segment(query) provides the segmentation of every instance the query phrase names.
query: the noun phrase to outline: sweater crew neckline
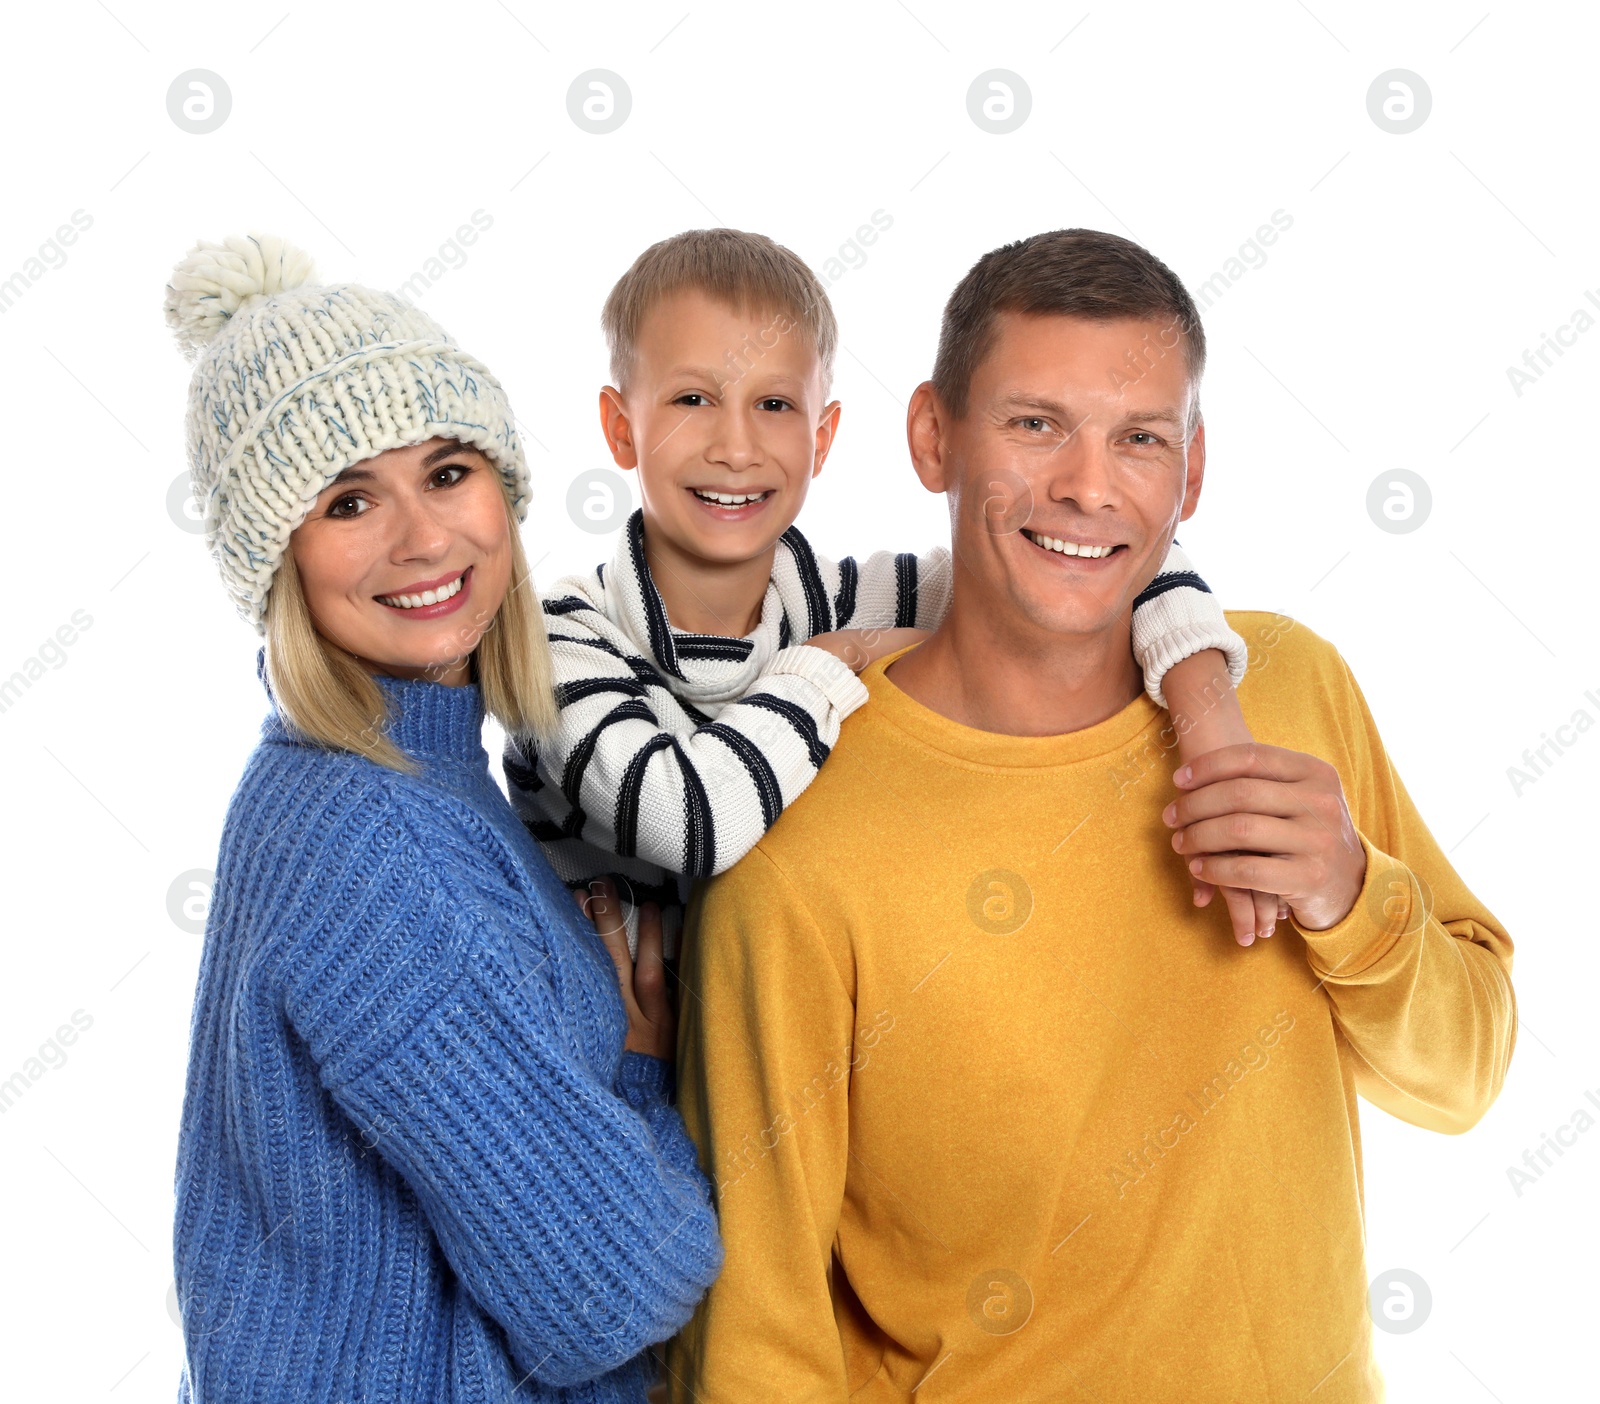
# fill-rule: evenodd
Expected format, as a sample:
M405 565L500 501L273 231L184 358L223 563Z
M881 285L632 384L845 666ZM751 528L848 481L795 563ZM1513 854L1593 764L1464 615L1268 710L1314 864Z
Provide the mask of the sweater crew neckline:
M860 675L872 702L862 713L886 722L950 760L979 767L1026 770L1065 766L1118 755L1167 713L1142 691L1122 709L1094 725L1058 735L1028 736L985 731L954 720L916 700L885 675L889 665L920 644L915 643L874 660Z
M374 678L389 705L386 733L399 750L414 757L433 757L463 762L488 764L481 737L485 712L478 684L451 686L432 681L397 679L375 674ZM268 688L273 707L263 726L263 739L301 741L305 740L284 715Z

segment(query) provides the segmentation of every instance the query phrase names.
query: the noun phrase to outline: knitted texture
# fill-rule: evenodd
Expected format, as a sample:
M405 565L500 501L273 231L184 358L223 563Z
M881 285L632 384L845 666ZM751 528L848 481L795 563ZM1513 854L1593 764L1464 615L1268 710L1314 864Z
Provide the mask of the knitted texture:
M311 261L304 253L268 235L199 243L173 273L165 298L166 318L194 363L185 433L194 497L202 507L205 539L238 611L261 631L267 594L289 538L321 491L346 467L391 449L446 436L471 444L491 458L504 476L520 522L530 499L526 463L502 386L479 361L465 354L430 317L395 295L350 284L311 286Z
M717 1272L722 1256L707 1186L673 1107L667 1063L622 1049L627 1024L611 959L492 781L482 743L479 689L381 679L396 744L420 763L415 777L302 742L274 712L228 810L195 999L176 1174L175 1274L187 1355L179 1401L575 1401L641 1404L653 1373L645 1348L676 1331Z
M866 689L845 662L804 642L814 635L844 628L938 627L949 606L953 573L949 549L938 546L921 555L884 551L836 562L818 555L793 525L780 537L758 627L744 638L690 633L672 626L645 560L643 510L636 510L623 529L610 565L558 581L543 598L560 706L558 730L543 749L512 741L504 754L512 801L562 879L575 889L609 876L625 899L630 946L637 944L637 904L652 900L662 908L666 951L674 953L689 879L719 874L743 857L817 774L847 716L866 700ZM1199 650L1223 649L1236 683L1244 674L1248 649L1175 542L1160 572L1137 599L1131 625L1134 652L1156 701L1166 668Z

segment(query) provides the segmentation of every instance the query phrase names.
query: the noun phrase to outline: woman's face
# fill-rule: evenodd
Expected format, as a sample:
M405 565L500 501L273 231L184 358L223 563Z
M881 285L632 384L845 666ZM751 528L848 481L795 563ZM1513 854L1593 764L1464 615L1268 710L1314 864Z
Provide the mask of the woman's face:
M451 439L435 438L421 444L388 450L346 469L321 494L289 542L308 608L318 632L375 671L399 678L426 678L457 686L470 681L470 655L490 625L510 586L512 527L497 468L482 452Z

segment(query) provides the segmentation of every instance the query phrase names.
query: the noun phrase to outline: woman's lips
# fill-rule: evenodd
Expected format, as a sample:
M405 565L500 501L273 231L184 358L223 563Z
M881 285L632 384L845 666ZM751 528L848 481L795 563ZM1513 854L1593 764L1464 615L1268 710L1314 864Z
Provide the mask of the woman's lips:
M377 602L393 614L411 620L432 620L455 612L464 606L469 596L474 567L468 567L464 571L445 575L432 582L424 582L421 589L414 587L385 596L374 597ZM446 588L458 578L461 583L453 595L432 604L420 604L409 607L388 602L400 596L416 597L430 589Z

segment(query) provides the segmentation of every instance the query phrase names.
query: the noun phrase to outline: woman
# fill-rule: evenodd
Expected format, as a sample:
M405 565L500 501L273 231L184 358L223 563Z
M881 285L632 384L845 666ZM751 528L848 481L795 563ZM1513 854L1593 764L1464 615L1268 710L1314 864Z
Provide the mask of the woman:
M265 236L196 247L167 288L166 316L195 362L187 424L191 470L210 548L236 605L265 635L263 673L273 707L228 811L196 995L176 1180L175 1271L188 1355L180 1400L643 1400L653 1373L648 1348L685 1322L722 1260L706 1183L668 1095L673 1028L661 977L658 924L635 972L618 922L597 938L491 779L479 732L486 709L514 735L536 735L555 715L543 625L516 528L528 505L527 471L500 384L426 317L397 298L351 285L312 286L308 259Z

